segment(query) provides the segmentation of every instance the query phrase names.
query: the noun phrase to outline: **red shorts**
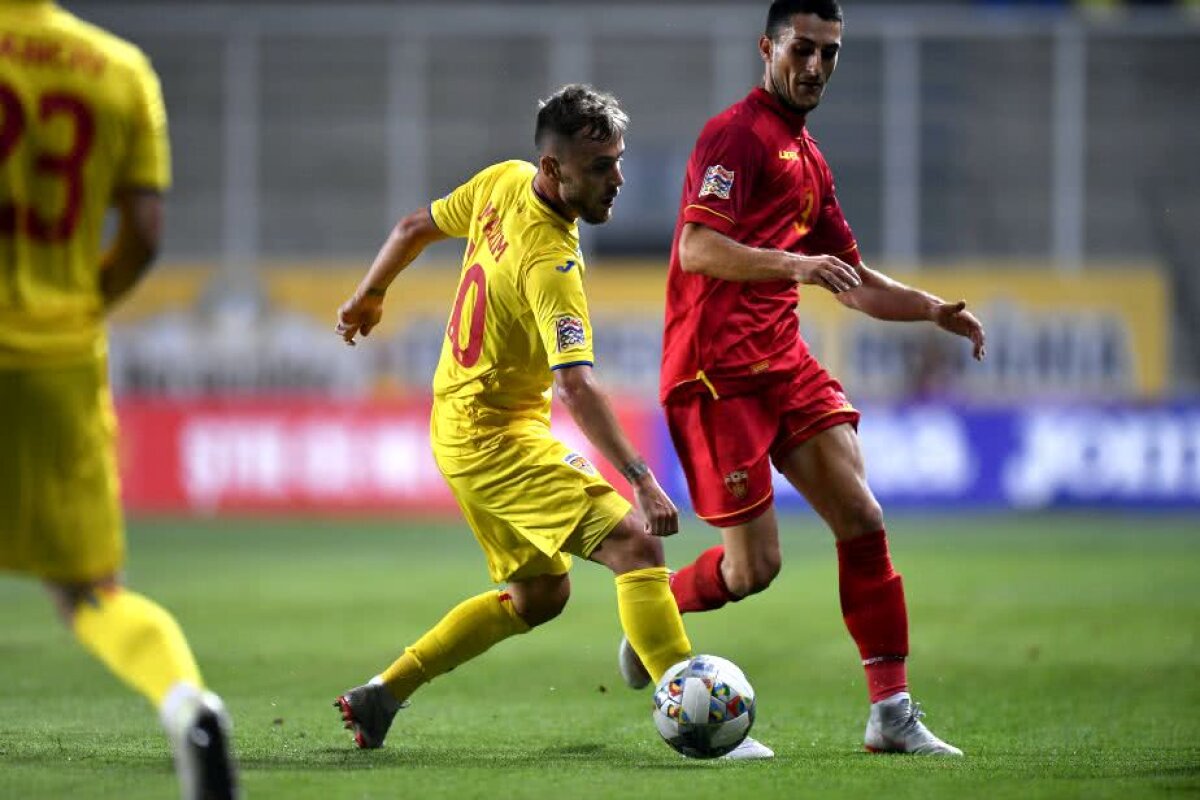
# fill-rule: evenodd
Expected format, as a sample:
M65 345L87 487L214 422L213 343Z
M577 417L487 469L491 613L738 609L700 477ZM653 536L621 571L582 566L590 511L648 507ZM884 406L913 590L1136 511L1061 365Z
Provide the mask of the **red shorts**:
M669 430L688 482L692 503L697 515L716 527L730 527L748 522L764 512L773 498L771 460L776 462L790 451L822 431L843 423L857 424L861 414L851 406L840 384L815 362L798 373L765 383L756 393L716 397L705 391L668 399L665 409Z

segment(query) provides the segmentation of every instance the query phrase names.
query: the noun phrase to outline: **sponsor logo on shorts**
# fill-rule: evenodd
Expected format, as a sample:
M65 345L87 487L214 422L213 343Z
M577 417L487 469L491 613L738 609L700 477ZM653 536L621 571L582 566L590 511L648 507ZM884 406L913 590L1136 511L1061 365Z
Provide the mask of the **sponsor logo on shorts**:
M734 497L739 500L745 499L748 489L748 474L747 470L736 470L726 475L724 479L725 486Z
M698 196L700 199L710 195L723 199L729 199L735 176L735 172L727 169L720 165L713 165L706 170Z
M587 338L584 323L582 319L578 317L564 315L559 317L555 321L557 345L558 352L564 352L575 349L581 349L587 346Z
M576 452L571 452L564 458L564 462L570 466L586 475L593 476L597 474L595 467L591 464L589 460L581 454Z

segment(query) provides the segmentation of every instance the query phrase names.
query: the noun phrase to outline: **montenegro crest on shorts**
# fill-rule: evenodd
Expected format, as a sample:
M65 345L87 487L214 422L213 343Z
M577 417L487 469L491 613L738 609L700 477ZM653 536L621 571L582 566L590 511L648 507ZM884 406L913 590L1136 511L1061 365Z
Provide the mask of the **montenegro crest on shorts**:
M748 472L745 470L736 470L726 475L724 479L725 486L736 499L740 500L745 498L748 490Z
M577 452L571 452L564 458L564 462L570 466L586 475L592 476L596 475L596 470L589 460L581 454Z
M699 193L697 198L703 198L710 195L723 199L729 199L736 172L726 169L720 165L712 165L706 170Z

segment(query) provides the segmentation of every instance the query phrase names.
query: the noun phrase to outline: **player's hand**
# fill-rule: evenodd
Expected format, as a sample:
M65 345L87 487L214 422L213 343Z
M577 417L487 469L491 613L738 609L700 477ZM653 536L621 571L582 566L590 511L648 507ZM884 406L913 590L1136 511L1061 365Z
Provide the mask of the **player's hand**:
M933 313L933 321L942 329L971 340L973 347L973 356L978 361L982 361L986 354L986 337L984 329L980 321L970 312L966 310L966 303L963 299L955 303L943 303L936 307Z
M659 485L653 475L648 473L634 484L635 500L645 519L647 532L655 536L664 537L676 534L679 529L679 513L677 508Z
M794 280L801 284L820 286L835 294L851 290L861 285L861 279L854 268L836 257L828 255L818 256L793 256L793 270Z
M367 337L372 329L379 324L382 314L383 292L359 290L338 309L338 322L335 329L336 333L342 337L346 344L352 346L356 346L355 335Z

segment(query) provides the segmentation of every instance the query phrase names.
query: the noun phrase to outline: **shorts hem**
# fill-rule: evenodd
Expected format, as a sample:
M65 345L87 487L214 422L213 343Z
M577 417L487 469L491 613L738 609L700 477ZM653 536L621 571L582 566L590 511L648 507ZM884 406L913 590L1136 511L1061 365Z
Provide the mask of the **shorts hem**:
M817 435L840 424L847 423L853 424L857 429L857 424L861 418L861 412L851 407L829 412L813 421L806 426L791 432L778 444L771 447L770 454L772 461L777 461L793 449L802 445Z
M769 489L765 496L750 505L734 511L715 515L704 515L697 513L698 517L713 527L722 528L744 524L751 521L766 511L760 507L771 502L774 495L773 489Z

